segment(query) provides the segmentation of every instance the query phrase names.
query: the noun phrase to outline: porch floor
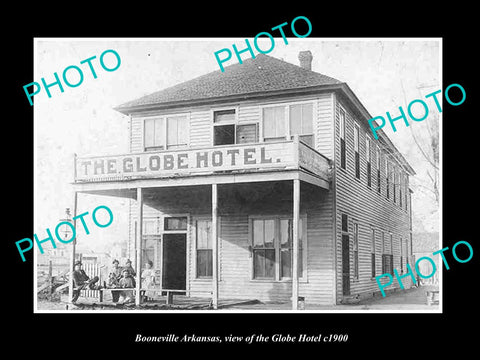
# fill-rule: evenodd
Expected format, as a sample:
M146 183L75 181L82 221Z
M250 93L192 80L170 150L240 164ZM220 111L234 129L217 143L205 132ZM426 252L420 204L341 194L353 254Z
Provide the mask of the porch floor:
M110 300L105 300L101 302L97 299L80 297L75 305L68 304L65 298L65 304L68 309L99 309L112 310L116 309L129 310L127 309L136 310L206 310L211 309L211 298L194 297L190 297L183 295L176 295L173 300L173 304L166 304L166 297L153 300L153 301L144 302L138 306L133 303L126 304L116 303ZM253 305L261 302L255 299L218 299L218 309L229 308L227 307Z
M67 295L63 295L60 301L38 301L37 310L154 310L210 310L210 298L189 297L180 295L174 297L173 304L167 306L165 297L160 299L142 304L138 308L133 304L123 305L114 303L108 299L102 302L97 299L88 299L84 297L80 297L76 306L69 305ZM306 301L305 310L322 310L327 311L350 310L358 311L367 310L400 310L439 311L440 305L427 305L427 291L432 290L438 290L438 286L432 285L428 285L406 290L401 290L390 293L384 298L380 296L363 300L355 304L331 305L327 305L311 304ZM237 311L241 311L290 310L292 305L288 302L263 302L253 299L249 300L237 299L219 299L219 308Z

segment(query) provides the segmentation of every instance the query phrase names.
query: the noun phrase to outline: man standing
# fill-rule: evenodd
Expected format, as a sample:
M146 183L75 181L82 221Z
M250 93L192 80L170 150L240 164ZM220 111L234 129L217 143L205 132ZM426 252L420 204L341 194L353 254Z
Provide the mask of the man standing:
M102 287L94 284L99 281L99 277L95 276L94 278L90 279L82 268L82 264L81 261L77 261L74 266L74 270L72 275L73 281L73 288L74 286L72 302L74 305L80 295L80 291L85 289L98 290Z

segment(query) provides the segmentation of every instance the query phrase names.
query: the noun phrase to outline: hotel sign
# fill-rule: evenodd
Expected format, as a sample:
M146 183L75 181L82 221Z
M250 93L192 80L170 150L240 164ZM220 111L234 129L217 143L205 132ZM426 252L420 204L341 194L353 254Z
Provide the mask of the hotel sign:
M230 145L205 149L195 149L136 153L124 155L86 157L76 158L76 181L102 181L136 178L166 177L207 173L215 171L222 171L252 169L285 168L295 168L298 164L296 160L297 155L298 143L290 142L269 143L261 144Z

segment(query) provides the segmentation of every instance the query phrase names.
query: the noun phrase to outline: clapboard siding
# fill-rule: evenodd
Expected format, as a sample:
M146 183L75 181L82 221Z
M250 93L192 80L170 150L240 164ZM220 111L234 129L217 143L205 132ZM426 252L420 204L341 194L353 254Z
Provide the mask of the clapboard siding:
M211 137L212 131L212 127L211 112L208 110L204 110L200 111L194 111L190 112L190 147L194 148L199 147L199 148L211 146L212 142Z
M332 93L327 93L323 94L303 96L293 98L275 98L259 101L247 101L240 103L221 104L221 107L213 105L209 106L203 106L192 108L188 107L181 110L176 110L175 113L189 114L190 148L201 148L213 146L212 130L213 120L212 115L214 110L219 109L234 108L238 109L238 124L258 123L260 132L262 113L262 107L270 105L284 105L296 102L311 101L314 105L314 123L315 147L318 151L330 158L333 155L331 143L332 133L331 127L332 109ZM143 152L143 122L146 117L151 117L168 115L173 113L166 110L154 112L144 112L131 118L131 129L130 142L131 152Z
M332 125L333 107L332 109L333 94L331 93L320 95L317 100L316 129L316 142L315 146L316 150L323 154L328 158L333 159L332 138L333 134Z
M131 136L131 153L140 152L144 151L143 146L143 118L133 117L131 119L131 129L132 127Z
M261 116L260 112L261 107L257 104L252 104L254 105L240 105L238 111L238 123L241 124L246 124L260 121L260 116Z
M360 125L359 140L360 168L360 180L355 177L354 136L354 118L350 109L340 99L336 98L335 127L335 160L336 215L337 283L337 299L342 299L342 281L341 216L344 212L349 218L351 283L350 283L351 295L378 292L379 288L375 280L371 276L371 228L376 228L376 276L380 275L382 271L382 256L381 231L385 231L385 239L389 242L391 232L393 236L393 252L394 266L400 273L400 237L405 241L409 236L409 215L402 198L402 207L400 207L398 201L399 190L397 186L397 203L393 204L393 197L391 192L390 199L386 199L385 161L381 161L381 194L377 194L377 180L376 155L375 146L379 143L371 136L372 145L371 154L371 187L367 186L367 169L365 137L370 131L364 124L357 120L356 124ZM346 112L346 171L340 167L340 150L339 117L340 105ZM359 280L353 280L353 222L359 223ZM385 289L399 287L398 283L394 280L394 284ZM405 279L404 284L410 283L411 279ZM382 144L381 149L386 146Z

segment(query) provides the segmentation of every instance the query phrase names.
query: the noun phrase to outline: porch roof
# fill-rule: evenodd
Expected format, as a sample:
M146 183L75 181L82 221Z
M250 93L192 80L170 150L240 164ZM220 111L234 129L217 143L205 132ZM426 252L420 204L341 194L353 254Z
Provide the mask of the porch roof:
M216 184L226 184L281 181L299 180L327 190L330 188L329 181L302 170L294 170L282 170L260 171L244 173L241 172L235 173L210 174L191 176L183 176L137 179L117 181L85 182L72 183L76 192L129 198L136 199L136 188L148 188L171 187L196 186Z

